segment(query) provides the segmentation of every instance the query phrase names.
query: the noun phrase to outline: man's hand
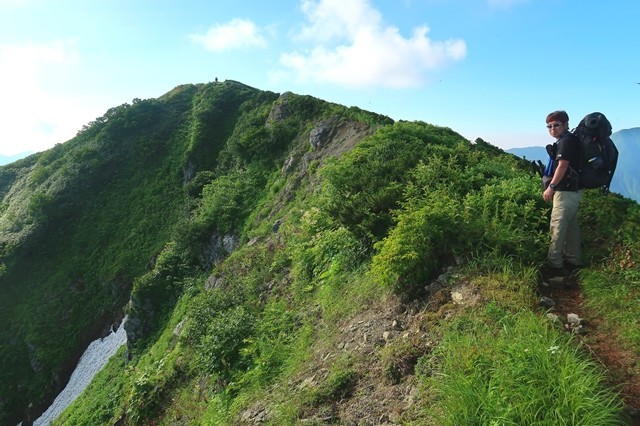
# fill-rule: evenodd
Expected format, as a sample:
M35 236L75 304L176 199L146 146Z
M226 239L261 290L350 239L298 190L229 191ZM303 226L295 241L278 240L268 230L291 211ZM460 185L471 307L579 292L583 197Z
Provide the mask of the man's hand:
M566 173L569 167L569 161L562 159L558 159L558 165L555 171L551 181L552 183L555 179L556 182L554 182L557 186ZM546 202L550 202L553 198L555 190L549 185L546 189L543 194L543 198Z

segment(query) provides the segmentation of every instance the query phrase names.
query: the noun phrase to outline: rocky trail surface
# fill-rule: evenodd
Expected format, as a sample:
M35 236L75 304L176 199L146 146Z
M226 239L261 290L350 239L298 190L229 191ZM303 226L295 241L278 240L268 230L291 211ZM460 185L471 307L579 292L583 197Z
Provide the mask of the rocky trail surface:
M636 371L636 356L632 351L624 349L616 333L605 327L602 319L594 312L586 306L582 292L578 273L574 273L564 280L543 279L539 286L540 300L539 305L548 311L548 317L555 321L562 321L565 330L576 335L595 360L604 366L609 373L609 379L613 387L618 389L625 402L625 415L632 426L640 425L640 377Z

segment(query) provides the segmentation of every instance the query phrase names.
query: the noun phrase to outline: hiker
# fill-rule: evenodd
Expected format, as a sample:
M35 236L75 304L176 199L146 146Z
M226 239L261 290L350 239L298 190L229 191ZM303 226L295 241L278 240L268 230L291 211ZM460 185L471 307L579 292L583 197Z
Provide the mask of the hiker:
M546 118L546 126L551 136L557 140L553 145L547 146L550 153L550 168L543 195L544 200L552 203L552 209L550 223L551 242L549 247L547 259L547 273L551 276L565 275L581 265L581 238L578 220L578 212L583 192L578 187L578 179L575 171L579 169L580 156L579 149L579 141L575 135L569 131L569 117L565 111L560 110L550 113Z

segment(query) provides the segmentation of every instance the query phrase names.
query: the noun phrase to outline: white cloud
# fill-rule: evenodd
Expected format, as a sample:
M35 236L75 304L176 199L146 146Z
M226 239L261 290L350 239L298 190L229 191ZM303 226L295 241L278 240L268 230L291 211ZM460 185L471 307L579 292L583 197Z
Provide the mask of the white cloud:
M78 60L75 41L66 41L59 40L46 44L0 45L0 64L2 65L5 85L7 78L30 79L36 74L43 64L52 63L76 63Z
M313 0L302 0L301 7L310 24L302 28L298 38L316 41L327 41L333 38L351 38L362 29L369 27L373 29L380 26L382 21L382 16L379 11L371 7L368 0L321 0L317 2Z
M414 29L410 38L402 37L398 28L385 25L379 11L373 8L368 0L302 0L302 9L309 23L302 27L295 38L300 41L312 41L317 45L309 51L285 53L280 58L281 64L293 71L298 81L330 83L351 87L379 86L397 88L415 87L424 83L429 73L466 57L466 43L462 40L435 41L426 36L430 29L425 25Z
M206 34L191 34L190 38L203 46L208 50L216 52L230 50L252 47L264 47L267 43L266 38L261 34L261 30L250 20L237 18L224 25L217 24L207 30Z
M56 41L45 44L0 45L0 68L3 76L0 80L0 127L2 131L2 138L0 142L0 154L10 155L27 151L40 151L51 147L56 143L63 142L74 136L78 128L77 119L87 114L71 101L60 96L55 95L46 88L55 83L50 80L66 66L73 66L79 61L75 41Z

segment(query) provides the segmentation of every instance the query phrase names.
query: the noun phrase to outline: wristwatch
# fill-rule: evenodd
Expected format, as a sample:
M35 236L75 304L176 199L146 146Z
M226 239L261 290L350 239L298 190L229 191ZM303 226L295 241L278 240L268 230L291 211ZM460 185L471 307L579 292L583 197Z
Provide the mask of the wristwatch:
M551 189L556 190L557 186L556 184L550 183L549 186Z

